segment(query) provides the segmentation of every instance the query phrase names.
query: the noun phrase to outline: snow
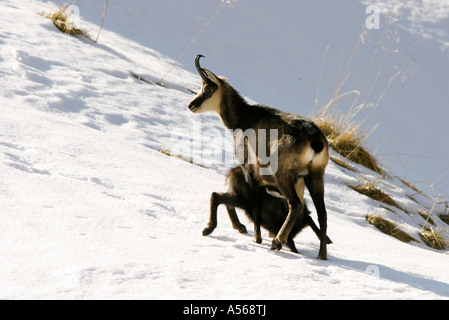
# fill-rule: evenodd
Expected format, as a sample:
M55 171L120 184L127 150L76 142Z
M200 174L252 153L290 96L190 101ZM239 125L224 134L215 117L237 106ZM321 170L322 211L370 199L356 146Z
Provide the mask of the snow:
M432 0L420 1L351 1L343 6L336 1L322 0L305 4L292 0L285 0L281 6L270 0L231 1L232 7L225 7L201 34L181 61L185 69L195 73L193 59L198 52L208 57L203 62L205 67L227 77L236 88L252 100L304 115L312 114L313 105L320 109L333 98L336 88L348 77L339 94L356 90L360 91L359 103L379 105L375 108L365 108L355 119L367 133L380 124L367 141L369 149L398 175L413 183L428 193L448 197L449 183L449 162L447 90L449 86L449 1ZM151 4L139 1L132 5L122 1L111 1L104 27L144 46L161 52L176 60L195 36L218 10L221 0L200 0L178 1L173 0L168 3L154 0ZM77 3L83 18L98 26L104 7L104 1L79 1ZM366 7L374 3L380 9L380 29L366 30L361 46L360 34L367 18ZM349 95L339 101L338 109L346 114L353 103L355 96ZM160 78L167 71L164 67L160 72L156 72ZM90 28L95 36L98 27Z
M219 225L212 235L204 238L201 233L208 220L210 193L225 190L225 174L232 165L232 142L218 117L212 114L193 116L186 108L193 95L184 88L199 90L200 78L194 71L193 58L199 51L208 57L203 61L210 69L228 77L235 87L251 99L275 105L281 101L287 110L305 114L312 111L325 46L345 47L345 54L352 48L360 32L358 20L364 21L364 4L356 1L344 9L330 1L325 4L289 2L283 7L269 1L237 1L234 8L225 8L164 81L166 88L148 84L131 77L130 71L154 81L164 74L197 32L219 7L219 1L111 1L99 43L62 34L45 18L37 13L55 10L56 4L40 1L3 0L0 4L0 73L4 81L0 93L0 215L0 299L448 299L449 293L448 254L444 251L433 250L420 242L403 243L380 232L365 221L365 214L377 213L395 222L417 239L423 220L417 213L418 208L433 212L432 218L447 238L449 229L435 214L444 213L444 206L435 203L435 198L415 193L392 174L387 180L353 163L357 173L344 169L331 162L326 173L326 201L329 223L328 234L334 243L328 247L329 261L316 260L319 243L311 230L305 230L294 239L300 256L285 248L279 252L270 251L271 241L264 232L262 245L252 243L253 227L242 214L238 215L250 233L242 235L233 230L224 209L219 209ZM448 112L443 102L447 68L443 33L447 20L446 5L432 11L433 1L425 1L425 15L413 14L401 21L401 43L407 43L416 60L426 62L412 66L429 77L412 79L411 88L423 88L419 99L408 94L399 81L390 87L383 100L397 104L394 114L382 120L382 125L371 139L391 137L397 147L405 141L394 134L411 125L390 126L394 118L407 116L411 124L423 120L421 112L430 117L429 110L420 111L411 101L432 97L435 112ZM372 180L405 209L385 208L347 187L347 183L358 184ZM79 24L95 37L101 17L104 1L81 1L76 2L81 16ZM322 80L318 96L321 103L329 101L335 81L334 77ZM408 42L416 36L410 28L427 27L430 22L434 27L419 45ZM428 150L440 145L442 158L446 144L437 135L431 143L415 142ZM300 50L289 42L283 28L294 29L302 44ZM325 74L330 75L340 56L329 50ZM159 152L178 150L186 157L193 156L193 164ZM232 17L236 22L220 37L216 37ZM309 12L329 17L323 26ZM442 47L431 60L426 55L437 46ZM346 31L336 30L335 20L348 21L340 27ZM373 112L373 117L385 115L380 107ZM356 19L351 18L358 9L363 15ZM439 157L423 148L429 157ZM295 72L297 83L292 85L292 76ZM263 54L258 52L259 44L264 46ZM242 45L255 40L256 46ZM439 122L444 123L444 116L438 114ZM273 78L288 73L288 78ZM359 70L350 74L359 77Z

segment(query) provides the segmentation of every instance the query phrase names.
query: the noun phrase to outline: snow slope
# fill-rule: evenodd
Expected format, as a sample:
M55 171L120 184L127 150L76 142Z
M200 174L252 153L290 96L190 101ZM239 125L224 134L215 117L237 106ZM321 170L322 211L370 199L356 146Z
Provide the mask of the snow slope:
M320 109L331 100L337 87L349 75L339 93L360 90L360 97L356 103L378 104L377 109L366 108L355 118L359 123L367 118L362 127L367 133L380 124L367 142L371 150L397 174L435 196L440 194L448 200L449 180L448 108L449 66L449 0L376 1L354 0L343 3L330 0L305 1L283 0L281 5L271 0L232 0L232 8L225 7L202 33L181 61L185 69L194 72L192 61L198 52L208 57L203 63L212 70L227 77L240 91L253 100L305 115L311 114L314 104ZM150 1L136 0L131 3L123 1L110 1L107 17L104 22L106 28L176 60L219 7L222 0L154 0ZM105 1L77 0L83 18L96 25L100 23ZM368 16L365 9L374 3L380 10L380 29L366 30L362 46L359 39ZM339 110L346 113L354 102L355 95L349 95L339 101ZM88 28L96 36L98 27ZM166 72L164 68L156 76L160 77ZM389 24L389 17L398 21ZM55 3L63 4L66 0L59 0Z
M128 22L140 29L129 28L128 35L104 27L99 44L65 35L56 30L50 21L35 13L55 10L54 4L35 0L29 1L26 6L19 0L5 0L0 3L0 73L4 81L0 93L0 215L0 299L335 299L447 299L449 295L448 255L417 242L406 244L383 234L365 222L365 214L377 212L398 223L416 237L423 220L416 212L420 207L429 211L434 201L414 193L395 178L378 182L408 213L395 209L396 214L348 188L345 184L380 178L359 166L356 174L330 163L326 176L329 235L334 243L329 248L329 261L317 261L318 242L311 230L305 230L295 239L300 256L287 251L273 252L269 250L271 242L265 233L262 245L252 243L253 226L241 215L250 233L242 235L232 229L222 207L219 212L219 227L210 237L202 237L201 232L207 221L210 192L225 190L224 175L232 162L224 164L217 157L206 157L217 143L225 158L233 151L219 118L213 115L192 116L186 106L193 95L184 88L198 90L201 78L178 66L165 80L166 88L147 84L132 77L128 71L132 71L148 79L165 72L173 61L149 44L136 41L145 26L146 13L163 3L115 1L111 4L130 9L108 15L109 23L124 31ZM191 151L196 165L159 152L186 146L184 156ZM91 30L97 30L98 26L82 19L81 24ZM441 229L448 229L437 217L432 216ZM94 2L92 12L102 7L102 2ZM178 10L179 1L165 7ZM82 17L87 7L80 1ZM443 208L437 205L433 213L441 213Z

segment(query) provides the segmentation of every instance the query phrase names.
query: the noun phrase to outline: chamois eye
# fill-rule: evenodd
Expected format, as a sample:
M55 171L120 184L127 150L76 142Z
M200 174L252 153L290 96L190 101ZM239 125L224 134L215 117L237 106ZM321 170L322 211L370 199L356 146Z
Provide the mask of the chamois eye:
M204 91L205 94L211 94L213 90L211 86L205 86Z

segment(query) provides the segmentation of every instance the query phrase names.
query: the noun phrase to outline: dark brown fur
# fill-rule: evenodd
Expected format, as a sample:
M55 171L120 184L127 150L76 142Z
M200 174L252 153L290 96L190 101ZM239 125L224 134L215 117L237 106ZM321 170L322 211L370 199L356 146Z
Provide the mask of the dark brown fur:
M323 260L327 259L326 239L327 227L327 214L324 201L324 175L329 156L327 139L318 127L313 122L298 115L283 112L277 109L259 105L250 105L242 97L227 81L218 77L208 70L201 68L199 64L200 54L196 59L197 69L203 79L203 90L189 103L189 109L194 112L216 111L219 115L228 129L233 130L239 129L243 131L253 129L258 134L260 129L268 131L272 129L278 129L278 170L271 175L259 175L261 167L259 164L242 163L245 175L249 174L256 180L259 185L277 190L287 199L288 207L288 214L284 223L272 243L272 249L280 250L287 240L297 220L304 220L303 186L305 185L309 191L317 212L320 226L320 246L318 258ZM267 140L267 146L257 146L256 155L260 148L268 148L269 140Z
M260 229L261 226L267 230L272 234L277 234L281 228L288 214L288 205L287 200L270 195L265 188L260 186L255 179L246 177L241 167L237 167L230 170L227 176L228 193L212 193L211 198L210 217L208 225L203 231L204 236L210 235L214 231L217 226L217 210L219 205L225 204L232 224L235 229L242 233L247 233L246 227L240 223L235 209L239 208L243 209L249 219L254 222L254 242L261 243L262 239ZM298 219L292 229L288 237L286 245L290 248L292 252L298 252L294 243L293 238L305 227L310 226L318 237L320 236L320 231L310 216L310 212L304 204L304 219ZM327 243L329 244L333 242L327 237Z

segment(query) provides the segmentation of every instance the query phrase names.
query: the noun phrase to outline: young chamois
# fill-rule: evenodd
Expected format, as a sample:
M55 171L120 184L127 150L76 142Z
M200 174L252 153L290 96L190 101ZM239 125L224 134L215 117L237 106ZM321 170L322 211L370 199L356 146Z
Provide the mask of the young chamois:
M260 186L254 178L246 176L241 166L231 169L227 176L226 180L228 188L228 192L224 193L212 193L210 205L210 216L208 225L203 231L204 236L211 234L217 226L217 209L220 204L225 204L233 227L241 233L247 233L245 225L241 224L236 213L236 208L242 208L249 219L254 222L254 242L258 243L262 243L262 238L260 228L261 226L270 232L270 235L276 235L281 228L288 214L288 204L286 200L280 196L274 195L274 191L267 191L265 187ZM297 220L288 236L286 244L292 252L298 253L295 245L293 239L301 230L308 226L312 228L319 239L320 231L310 216L310 212L304 203L304 217L303 221ZM331 240L327 238L327 244L332 244Z
M328 142L321 130L311 121L297 115L283 112L279 110L265 106L248 104L242 97L225 79L217 77L214 73L201 67L199 62L202 55L198 55L195 60L196 68L203 81L202 88L198 94L189 104L189 110L194 113L201 113L209 111L214 111L218 113L226 127L233 133L236 146L243 144L237 133L250 131L256 135L254 140L244 136L245 156L256 154L257 161L246 161L241 164L244 171L256 179L260 186L279 191L288 203L288 214L281 228L272 242L272 250L281 250L283 244L287 242L289 235L297 220L304 221L304 188L307 187L317 212L320 229L320 245L318 259L327 260L326 234L327 230L327 214L324 201L324 173L329 159ZM268 170L264 167L265 163L259 161L268 149L270 155L275 155L276 165ZM276 132L277 138L273 140L270 135L272 131ZM270 131L269 141L264 136Z

